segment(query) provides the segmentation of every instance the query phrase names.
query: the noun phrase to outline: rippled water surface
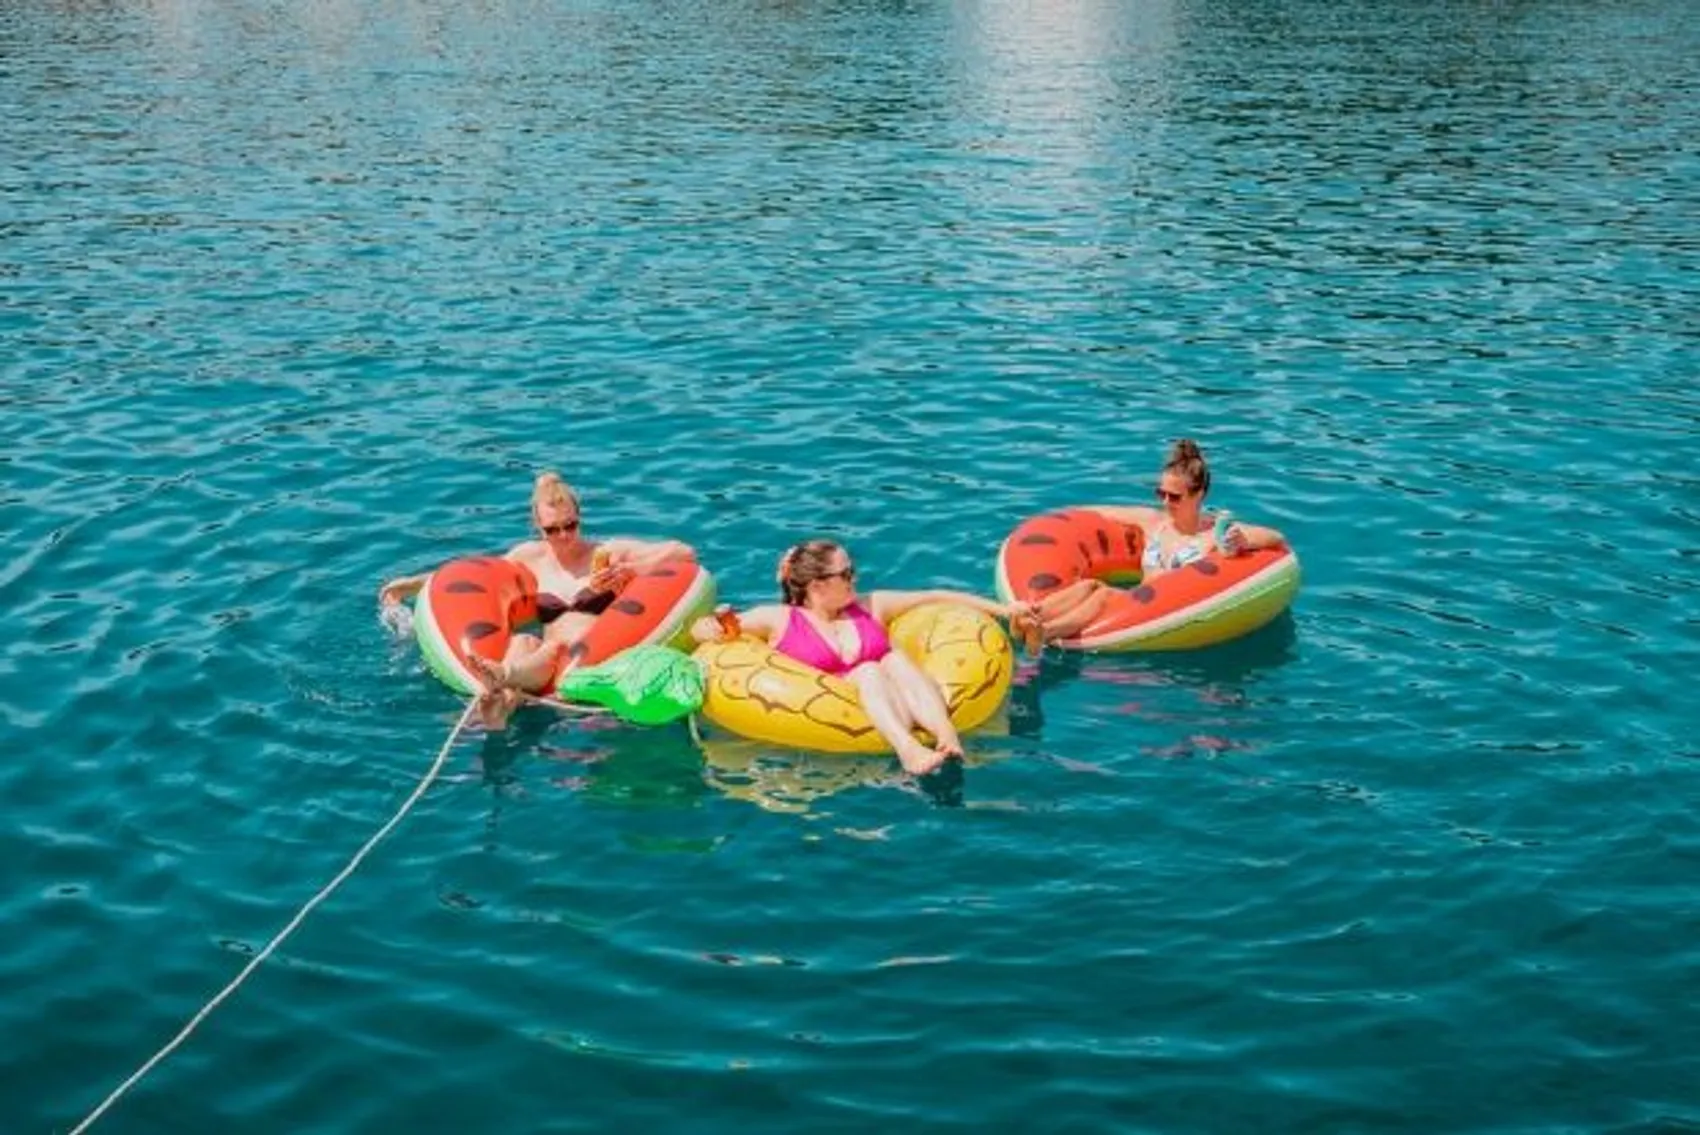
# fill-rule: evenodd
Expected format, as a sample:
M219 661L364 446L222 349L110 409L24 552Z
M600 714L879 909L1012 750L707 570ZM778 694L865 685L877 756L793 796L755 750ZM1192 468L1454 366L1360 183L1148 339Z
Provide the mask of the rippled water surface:
M1292 616L1232 647L1183 657L1052 659L1022 672L1008 713L957 775L913 785L889 767L539 716L453 745L444 780L337 895L100 1125L127 1132L679 1130L1665 1131L1700 1127L1700 756L1691 685L1700 668L1700 144L1700 20L1686 1L1403 4L1278 0L1017 3L277 2L15 2L0 8L0 796L1 1128L63 1132L179 1028L395 810L441 747L461 707L376 618L380 580L524 537L530 476L555 466L581 487L594 531L691 539L739 603L767 597L778 551L813 533L846 539L873 585L988 587L997 542L1024 515L1071 502L1147 499L1166 442L1194 435L1214 461L1214 501L1288 533L1307 570Z

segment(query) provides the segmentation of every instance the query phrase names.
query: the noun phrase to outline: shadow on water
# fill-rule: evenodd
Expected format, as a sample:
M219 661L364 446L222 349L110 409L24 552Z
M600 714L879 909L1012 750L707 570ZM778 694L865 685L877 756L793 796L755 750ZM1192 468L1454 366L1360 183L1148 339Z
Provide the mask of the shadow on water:
M807 813L817 801L849 788L899 788L901 777L889 756L819 754L783 749L764 743L728 737L704 737L701 747L705 783L727 798L752 803L770 812Z
M854 788L894 790L919 796L938 807L964 807L968 767L986 762L975 754L975 739L994 729L996 725L966 738L969 754L966 761L950 761L933 774L915 778L902 771L893 756L832 754L790 750L758 742L722 737L704 738L701 749L706 783L728 798L754 804L768 811L805 814L826 797Z
M778 812L805 813L820 799L850 788L894 789L923 797L940 806L961 806L965 773L957 761L926 777L909 778L889 755L867 756L810 753L724 736L695 738L686 722L660 727L639 727L604 717L567 719L544 709L526 709L516 714L505 731L478 736L481 785L491 794L491 836L499 825L504 802L528 794L545 782L572 792L593 803L630 811L676 811L697 808L712 794ZM1002 731L997 720L976 735Z
M1012 691L1009 712L1009 730L1012 736L1028 738L1040 736L1045 723L1044 694L1076 681L1116 684L1168 684L1195 687L1240 688L1298 658L1297 628L1290 612L1285 612L1268 625L1243 638L1204 650L1166 653L1088 654L1074 651L1048 650L1037 663L1024 666Z
M480 753L483 781L494 799L493 823L503 798L525 790L527 756L544 763L547 779L594 802L634 811L696 809L710 793L777 812L805 814L825 798L853 788L894 790L918 796L938 807L966 807L971 769L994 758L996 737L1035 739L1044 735L1046 694L1073 683L1176 686L1206 691L1212 700L1234 700L1250 682L1298 657L1297 632L1290 614L1284 614L1268 626L1240 640L1203 651L1170 654L1094 655L1052 650L1020 670L1005 711L969 737L967 762L952 761L933 774L919 778L906 775L889 755L848 755L805 752L726 736L693 737L687 724L645 729L607 718L564 719L546 710L530 709L517 713L506 732L485 735Z
M1031 744L1042 741L1047 735L1047 705L1052 696L1073 685L1071 694L1086 692L1096 706L1106 692L1116 689L1115 704L1100 706L1106 720L1137 721L1151 739L1137 746L1140 755L1165 757L1220 752L1246 747L1249 741L1231 735L1233 719L1227 707L1243 705L1260 679L1298 658L1297 630L1290 614L1284 614L1269 625L1239 640L1209 649L1182 653L1099 655L1054 650L1020 669L1007 712L1010 736ZM1047 755L1072 767L1094 767L1056 753ZM1163 691L1182 694L1179 703ZM1074 712L1079 709L1079 698L1073 699Z
M1181 681L1242 684L1252 682L1298 658L1298 638L1296 624L1290 611L1286 611L1266 626L1240 639L1204 650L1141 656L1153 671L1160 670Z
M594 802L632 810L677 810L697 807L708 792L703 780L700 757L685 723L659 727L638 727L606 717L566 719L548 710L531 709L516 714L505 732L484 735L480 757L485 785L497 800L519 790L530 775L521 760L529 756L543 762L544 777Z

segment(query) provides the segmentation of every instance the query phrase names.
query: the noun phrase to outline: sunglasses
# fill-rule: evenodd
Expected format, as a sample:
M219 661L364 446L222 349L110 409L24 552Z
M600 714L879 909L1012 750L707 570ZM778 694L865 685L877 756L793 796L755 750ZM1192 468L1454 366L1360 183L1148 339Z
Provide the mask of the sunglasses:
M853 582L856 575L856 568L852 565L840 571L825 573L818 577L823 580L828 580L837 578L841 578L848 582Z
M580 526L580 520L575 520L561 524L540 526L541 532L547 536L569 535L577 531Z
M1156 498L1170 504L1178 503L1192 494L1185 492L1171 492L1159 487L1154 490Z

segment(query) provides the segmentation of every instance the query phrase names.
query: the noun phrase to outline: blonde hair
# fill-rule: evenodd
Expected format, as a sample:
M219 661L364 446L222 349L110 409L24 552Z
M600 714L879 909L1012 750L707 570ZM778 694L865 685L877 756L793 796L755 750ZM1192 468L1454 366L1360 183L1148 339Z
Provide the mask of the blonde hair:
M534 523L540 520L540 511L546 507L558 507L571 505L575 513L581 511L577 495L556 472L546 471L536 476L531 501L532 514Z

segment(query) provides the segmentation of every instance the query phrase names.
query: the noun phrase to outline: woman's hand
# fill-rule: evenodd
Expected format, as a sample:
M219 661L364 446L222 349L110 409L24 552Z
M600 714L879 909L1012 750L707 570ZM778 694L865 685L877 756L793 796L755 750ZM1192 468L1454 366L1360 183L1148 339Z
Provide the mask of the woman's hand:
M381 586L378 593L379 606L391 606L401 604L422 589L425 576L411 576L391 581Z
M691 636L697 643L713 643L726 641L728 637L719 621L714 616L702 616L691 625Z
M1281 548L1286 545L1286 539L1280 531L1272 528L1250 524L1231 523L1223 533L1223 549L1226 554L1237 555L1254 551Z
M621 565L605 567L592 572L584 586L592 593L616 592L625 586L635 574L629 567Z

